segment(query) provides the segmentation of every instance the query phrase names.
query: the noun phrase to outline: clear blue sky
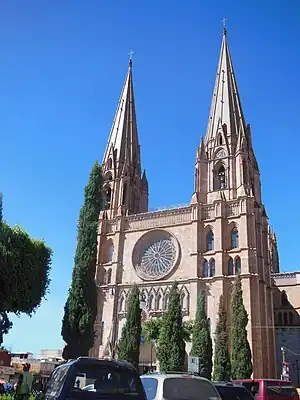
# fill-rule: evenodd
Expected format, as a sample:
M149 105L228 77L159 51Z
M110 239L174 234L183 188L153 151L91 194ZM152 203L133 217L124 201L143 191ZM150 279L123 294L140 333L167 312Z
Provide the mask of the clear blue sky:
M233 1L127 0L43 0L1 0L0 5L0 130L1 134L0 189L4 195L4 215L9 224L21 224L32 236L44 238L54 251L50 293L34 317L13 318L14 327L3 341L15 351L30 351L38 353L41 348L58 348L62 346L60 332L63 307L70 282L76 239L77 218L83 199L83 190L93 163L97 158L101 160L127 68L129 50L134 49L134 73L136 104L143 165L147 170L150 188L150 207L186 203L192 198L195 154L201 136L205 132L220 48L223 16L228 18L228 38L246 119L252 126L253 141L262 176L263 197L271 223L277 231L282 271L300 270L300 255L294 250L300 248L299 177L299 121L300 99L299 69L300 5L299 0Z

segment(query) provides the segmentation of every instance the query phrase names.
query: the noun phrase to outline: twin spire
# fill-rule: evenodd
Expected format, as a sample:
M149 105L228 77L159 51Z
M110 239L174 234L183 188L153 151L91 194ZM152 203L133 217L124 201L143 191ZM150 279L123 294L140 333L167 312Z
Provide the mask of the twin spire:
M102 164L106 165L113 154L114 161L117 165L118 169L126 163L129 165L134 164L136 169L140 169L140 148L139 144L134 96L132 72L132 53L131 51L127 75L125 81L118 104L117 109L112 126L103 159Z
M213 95L206 134L206 143L216 137L218 129L226 123L227 133L237 137L240 130L242 129L246 132L246 127L237 86L232 62L228 45L227 34L226 28L224 26L221 49Z

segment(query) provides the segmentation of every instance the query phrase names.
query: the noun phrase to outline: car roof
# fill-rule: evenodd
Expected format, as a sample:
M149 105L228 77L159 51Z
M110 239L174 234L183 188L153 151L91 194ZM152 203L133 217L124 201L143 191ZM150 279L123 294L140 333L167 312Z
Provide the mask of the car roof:
M87 357L80 357L75 360L68 360L68 361L64 363L59 365L57 368L65 367L65 366L69 367L76 364L83 365L91 365L91 364L95 365L99 365L119 367L135 370L134 366L130 363L126 361L110 359L103 359Z
M183 378L181 377L188 378L192 378L199 379L204 381L208 381L211 382L209 380L203 377L197 376L199 375L185 373L181 372L150 372L140 376L142 377L140 378L159 378L161 379L173 377L178 377Z
M245 389L245 388L241 383L237 382L221 382L213 381L214 385L219 386L236 387L242 388Z

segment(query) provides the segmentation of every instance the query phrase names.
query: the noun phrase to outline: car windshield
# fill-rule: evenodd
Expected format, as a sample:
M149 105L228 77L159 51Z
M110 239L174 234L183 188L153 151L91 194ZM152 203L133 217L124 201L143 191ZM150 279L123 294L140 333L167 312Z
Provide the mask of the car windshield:
M136 396L144 395L144 391L137 373L135 370L131 369L109 366L100 365L95 363L96 364L78 364L74 366L70 380L69 389L71 397L81 398L94 397L112 397L113 395Z
M233 400L237 399L242 400L253 400L253 397L250 392L246 389L242 387L233 386L217 385L216 386L216 387L222 399L223 400Z
M219 395L212 383L208 381L189 376L187 377L181 377L167 378L164 380L163 391L163 398L167 400L219 400Z
M158 381L156 378L145 377L141 377L141 380L145 390L147 398L147 400L152 400L156 397L156 393L157 389Z

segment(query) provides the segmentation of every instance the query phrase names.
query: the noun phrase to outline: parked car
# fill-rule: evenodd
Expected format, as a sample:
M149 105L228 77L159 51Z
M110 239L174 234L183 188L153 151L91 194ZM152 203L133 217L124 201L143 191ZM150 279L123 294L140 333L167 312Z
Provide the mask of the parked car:
M214 382L214 384L220 395L222 399L223 400L254 400L254 398L248 389L243 386L244 385L238 384L234 384L230 382Z
M147 400L218 400L222 400L218 392L213 383L206 379L201 377L188 374L174 373L151 373L141 376L141 380L145 390L147 398Z
M256 400L300 400L296 389L291 382L282 380L266 379L249 379L247 380L237 380L232 382L243 384L242 385L252 392Z
M78 357L80 358L60 365L53 371L40 399L42 400L91 399L128 400L128 396L133 396L137 400L146 400L146 395L140 378L135 368L130 363L121 361Z

